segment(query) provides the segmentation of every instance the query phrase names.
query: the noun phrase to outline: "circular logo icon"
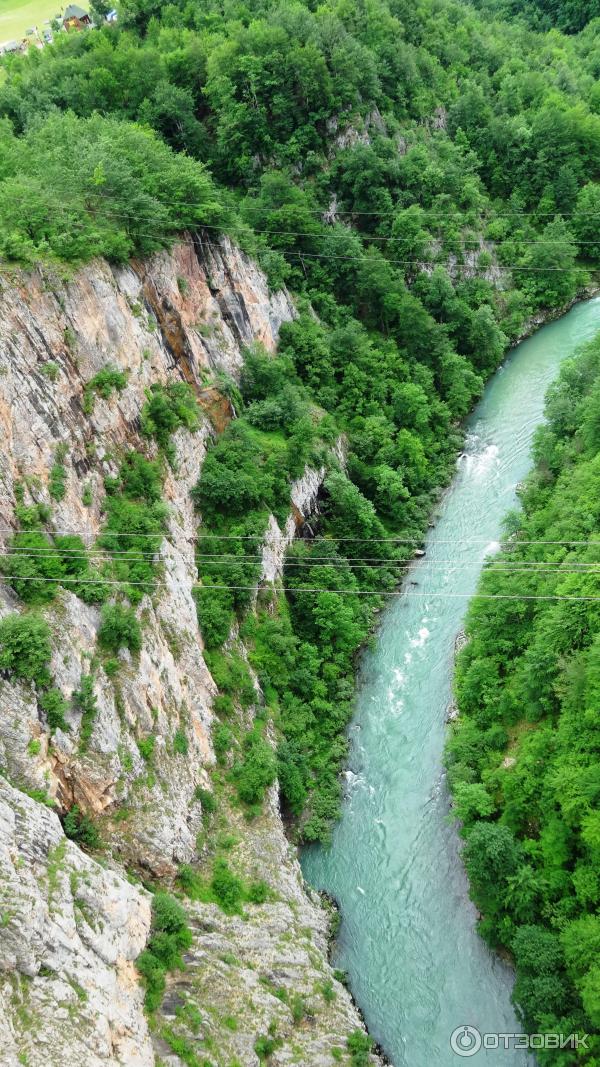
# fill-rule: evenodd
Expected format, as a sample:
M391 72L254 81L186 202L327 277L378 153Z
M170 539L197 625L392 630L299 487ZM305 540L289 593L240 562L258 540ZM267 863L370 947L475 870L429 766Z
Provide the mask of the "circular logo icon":
M464 1057L469 1057L474 1055L479 1051L482 1046L482 1040L480 1032L474 1027L467 1025L463 1025L456 1028L451 1035L450 1042L452 1050L458 1055Z

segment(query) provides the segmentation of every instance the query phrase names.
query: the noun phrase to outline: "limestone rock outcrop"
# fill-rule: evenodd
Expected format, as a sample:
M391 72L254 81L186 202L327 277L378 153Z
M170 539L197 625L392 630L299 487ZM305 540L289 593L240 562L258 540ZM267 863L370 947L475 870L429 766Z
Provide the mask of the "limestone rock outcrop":
M262 271L226 238L187 236L171 250L118 269L96 260L65 280L48 269L4 279L0 298L0 554L17 528L18 505L51 507L50 531L80 535L92 547L104 523L105 478L114 477L127 448L153 455L157 446L142 434L140 416L151 385L186 380L195 390L202 419L198 431L178 430L173 439L176 462L167 472L162 495L169 511L156 591L136 608L143 629L140 654L121 653L116 677L94 658L101 611L65 589L42 611L52 630L52 677L68 701L94 663L95 715L89 741L82 745L82 713L70 703L66 730L50 731L33 686L0 676L0 1032L3 1063L45 1067L150 1067L158 1061L177 1067L183 1062L164 1038L165 1027L178 1030L181 1005L191 998L203 1021L195 1037L199 1062L258 1064L255 1041L275 1025L279 1038L270 1063L333 1067L349 1033L363 1025L346 989L335 979L327 960L328 918L318 898L304 886L295 850L287 840L274 788L260 818L251 823L235 813L236 863L246 877L265 880L272 893L264 903L247 905L245 918L227 916L213 904L189 904L194 940L183 971L170 976L167 997L150 1038L142 1006L143 994L134 964L150 930L150 895L124 873L130 869L170 886L180 864L200 861L198 838L204 820L197 787L207 788L214 759L212 737L215 684L205 663L194 603L196 518L189 492L199 479L209 440L236 415L219 385L222 375L238 378L247 346L259 342L275 353L279 327L296 314L286 290L271 294ZM290 517L282 530L271 517L263 550L262 583L280 579L285 549L315 507L325 470L307 470L292 488ZM58 817L75 806L99 824L106 848L102 865L65 837ZM89 399L89 382L107 366L127 373L126 388ZM0 582L0 617L24 607L7 582ZM59 457L64 470L64 496L51 498L51 472ZM150 734L155 740L151 769L139 746ZM299 1024L290 1007L296 993L307 1009ZM175 740L185 735L185 752Z

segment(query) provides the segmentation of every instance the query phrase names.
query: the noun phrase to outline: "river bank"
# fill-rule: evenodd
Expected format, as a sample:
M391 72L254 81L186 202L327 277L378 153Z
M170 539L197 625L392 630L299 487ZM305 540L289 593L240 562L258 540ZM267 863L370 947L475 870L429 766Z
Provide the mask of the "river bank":
M541 309L527 319L516 336L510 342L511 347L506 354L514 347L530 337L542 327L560 319L578 304L594 298L600 294L600 285L595 282L583 287L565 304L560 307Z

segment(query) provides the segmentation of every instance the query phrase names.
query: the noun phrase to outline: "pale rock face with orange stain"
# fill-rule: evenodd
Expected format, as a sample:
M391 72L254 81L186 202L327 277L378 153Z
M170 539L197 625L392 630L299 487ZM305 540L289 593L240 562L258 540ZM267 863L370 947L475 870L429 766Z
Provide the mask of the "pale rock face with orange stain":
M69 707L67 732L50 733L32 687L0 679L0 821L0 1059L11 1067L24 1050L29 1067L152 1067L157 1055L174 1067L181 1062L155 1034L150 1040L134 961L147 940L150 918L149 894L127 882L123 868L129 864L169 883L181 863L194 862L203 809L193 796L214 762L211 734L216 687L205 663L192 592L198 580L194 555L197 522L189 492L200 477L208 442L234 414L210 381L217 371L238 378L247 346L257 341L274 353L281 324L296 314L287 292L270 293L264 274L227 239L186 239L171 250L119 269L94 261L65 281L48 273L16 274L0 288L0 552L14 531L18 486L24 486L25 501L52 504L52 530L79 534L91 545L101 530L105 477L115 475L124 449L140 448L152 456L154 443L140 437L140 415L150 384L186 380L196 390L202 418L198 431L175 433L176 470L167 473L162 496L169 509L168 529L161 545L162 570L155 594L141 601L142 646L138 656L122 653L117 685L98 665L93 686L98 708L87 750L80 751L81 713ZM283 1041L271 1061L328 1067L336 1062L334 1051L361 1022L349 996L327 964L327 918L316 897L304 888L296 853L286 839L274 787L260 819L249 825L241 813L232 815L239 841L235 859L244 877L266 879L275 899L247 907L246 922L227 916L212 904L189 905L194 938L187 971L173 976L163 1015L192 992L214 1029L208 1031L229 1062L237 1057L247 1067L259 1065L253 1042L274 1023ZM52 676L67 699L79 688L96 645L101 612L65 590L43 611L53 631ZM263 581L280 580L285 549L316 506L325 470L307 470L291 489L291 515L283 531L271 516L263 551ZM99 820L111 854L105 869L64 837L57 815L22 791L44 790L62 815L74 805ZM84 411L85 384L107 365L128 372L127 386ZM271 990L274 985L310 999L316 1022L295 1028L289 1009ZM49 474L59 444L65 444L66 494L59 503L49 497ZM0 583L0 616L23 607L7 585ZM155 738L152 777L136 743L150 734ZM177 730L185 729L189 750L185 756L173 750ZM218 1021L234 1013L240 1024L235 1032ZM332 983L333 999L318 993L323 983ZM240 962L235 968L222 960L235 954ZM92 491L89 507L82 500L86 486Z
M171 251L121 269L91 262L66 284L45 274L20 275L0 293L0 425L4 443L0 457L0 548L14 527L15 483L27 485L27 500L51 502L56 532L78 533L91 544L100 532L104 477L116 474L120 450L140 445L139 418L150 384L185 379L200 391L207 375L216 370L238 376L245 346L258 340L273 352L280 323L295 314L287 293L270 294L263 273L225 237L207 247L187 237ZM191 800L213 758L210 736L213 683L203 660L192 590L197 578L194 557L195 517L189 492L199 477L212 425L207 413L198 432L178 431L174 438L178 473L168 472L163 494L170 511L169 529L162 546L164 580L156 597L143 601L143 646L135 666L129 663L120 671L119 694L100 669L95 690L99 708L88 754L78 752L78 715L70 715L70 734L58 733L50 758L45 737L37 760L26 754L27 740L41 735L36 701L20 687L5 686L0 696L0 747L9 773L39 789L43 783L64 809L75 803L95 814L126 804L135 810L136 839L143 841L146 864L160 875L193 856L201 811ZM96 641L100 613L66 592L46 613L54 631L62 634L53 654L52 674L67 698L77 689ZM96 395L91 414L83 413L84 385L107 365L128 372L127 388L105 400ZM144 768L134 737L156 734L157 784L148 792L133 786ZM48 478L59 444L66 445L67 492L59 504L48 499ZM169 755L173 734L185 724L194 759ZM118 822L113 835L135 862L136 843ZM0 602L5 611L18 604L4 586ZM84 486L90 487L94 504L86 508L82 500ZM217 412L222 426L230 415Z

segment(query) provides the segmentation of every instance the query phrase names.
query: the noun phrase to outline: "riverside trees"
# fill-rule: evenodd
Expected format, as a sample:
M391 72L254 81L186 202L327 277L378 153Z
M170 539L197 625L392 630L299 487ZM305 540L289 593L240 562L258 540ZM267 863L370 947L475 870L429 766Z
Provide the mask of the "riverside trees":
M514 953L517 969L515 998L528 1028L564 1032L594 1032L600 1026L598 952L600 933L600 727L598 717L600 674L600 619L598 571L600 551L600 340L594 341L565 366L547 398L547 423L538 430L535 447L536 465L522 493L523 511L508 520L512 539L505 552L493 559L511 564L510 578L492 569L481 578L481 592L513 594L513 600L474 600L467 619L468 643L458 659L456 688L460 717L449 740L447 754L449 778L466 840L464 855L474 899L483 912L482 932L495 945L505 945Z

